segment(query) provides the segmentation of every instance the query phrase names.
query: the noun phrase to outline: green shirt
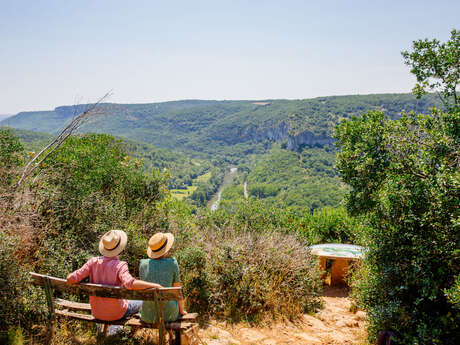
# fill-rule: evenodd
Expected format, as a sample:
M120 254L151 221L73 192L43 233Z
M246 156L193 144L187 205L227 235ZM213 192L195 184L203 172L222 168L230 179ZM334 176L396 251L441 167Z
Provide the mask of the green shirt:
M159 284L165 287L172 287L174 283L180 282L180 276L178 264L175 258L165 257L167 258L153 259L142 259L140 262L140 277L142 280ZM165 301L163 305L164 321L176 321L179 317L179 310L177 301ZM156 316L154 308L154 301L144 301L141 310L141 319L146 322L154 322Z

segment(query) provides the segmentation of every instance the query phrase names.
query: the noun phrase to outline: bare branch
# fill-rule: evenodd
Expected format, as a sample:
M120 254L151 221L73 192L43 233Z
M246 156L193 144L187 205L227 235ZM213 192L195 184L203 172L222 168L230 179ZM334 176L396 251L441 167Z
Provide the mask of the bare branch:
M86 122L91 118L105 112L98 110L98 106L111 95L112 91L109 91L96 102L88 106L86 110L79 114L74 116L72 120L60 133L52 142L45 147L31 160L27 164L24 169L20 179L14 188L14 192L20 187L24 180L34 172L49 155L53 153L67 138ZM77 112L77 107L75 110L75 115Z

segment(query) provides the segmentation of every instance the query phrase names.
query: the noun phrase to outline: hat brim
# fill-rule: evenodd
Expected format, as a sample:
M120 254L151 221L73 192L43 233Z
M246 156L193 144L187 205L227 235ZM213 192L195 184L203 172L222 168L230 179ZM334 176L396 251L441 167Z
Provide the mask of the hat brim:
M151 259L156 259L161 257L168 253L172 246L174 242L174 235L170 233L165 233L165 235L167 238L167 242L166 246L159 251L153 252L149 246L147 249L147 253L148 257L153 258Z
M108 257L113 257L118 255L125 249L127 242L127 235L124 231L120 230L115 230L120 236L120 241L118 245L113 249L109 250L105 248L102 241L102 236L99 242L99 251L103 256Z

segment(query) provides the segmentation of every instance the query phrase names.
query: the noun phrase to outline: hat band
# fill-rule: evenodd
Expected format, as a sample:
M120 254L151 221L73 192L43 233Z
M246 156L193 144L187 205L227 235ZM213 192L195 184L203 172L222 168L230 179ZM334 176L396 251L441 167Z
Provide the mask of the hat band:
M157 252L161 251L167 244L168 240L166 237L166 239L162 246L161 245L158 249L152 250L154 249L150 248L152 252Z
M107 250L112 251L116 249L119 245L121 241L121 236L119 236L117 243L114 247L110 249L108 248L104 245L104 248Z

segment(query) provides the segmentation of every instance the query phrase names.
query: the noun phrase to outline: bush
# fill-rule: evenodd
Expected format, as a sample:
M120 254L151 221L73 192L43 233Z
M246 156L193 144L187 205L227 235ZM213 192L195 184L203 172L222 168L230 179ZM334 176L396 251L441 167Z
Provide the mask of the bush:
M337 129L337 137L342 148L337 165L345 180L352 188L347 197L347 207L353 214L364 215L369 226L365 236L368 249L361 274L356 282L360 303L367 310L369 318L369 336L372 341L381 330L392 330L399 335L398 342L404 344L457 344L460 331L460 314L455 308L455 295L451 294L459 276L460 259L458 247L460 226L459 217L460 174L458 149L460 142L460 112L442 113L435 110L431 116L411 114L402 116L400 120L390 121L380 112L366 113L361 118L343 122Z
M63 278L70 272L78 268L91 257L98 254L97 246L100 235L112 228L126 229L130 240L123 258L128 261L135 274L139 258L145 255L145 249L148 237L155 229L167 227L169 220L162 201L167 195L166 185L162 174L145 175L139 166L126 159L118 140L106 135L86 135L82 137L72 137L48 158L38 171L33 183L25 186L27 196L13 209L9 209L0 204L0 211L2 223L0 243L0 286L2 293L2 327L22 325L29 331L32 322L41 322L45 305L42 291L29 287L27 271L47 273Z
M32 323L37 321L43 317L43 310L46 304L43 298L38 295L36 289L30 287L28 283L28 267L17 259L22 249L20 245L21 241L17 236L13 236L1 231L0 236L0 313L2 320L0 324L0 342L2 342L2 338L8 338L8 330L19 325L30 327ZM29 312L33 309L34 313Z
M299 231L301 235L306 237L312 244L325 243L348 243L359 244L361 241L361 237L365 230L359 220L350 216L347 212L345 208L341 207L335 208L327 207L322 209L314 211L305 215L301 220L299 226Z
M22 165L23 161L22 152L23 154L24 149L18 138L14 136L11 130L9 129L0 128L0 189L1 195L10 187L14 180L17 174L15 170L17 167Z
M305 312L310 312L319 306L321 285L318 268L317 260L310 255L306 245L295 236L268 231L264 232L236 230L230 227L218 229L214 226L208 226L199 230L194 245L178 253L178 259L185 288L189 309L205 314L235 321L243 320L257 323L275 319L286 319L295 320Z

